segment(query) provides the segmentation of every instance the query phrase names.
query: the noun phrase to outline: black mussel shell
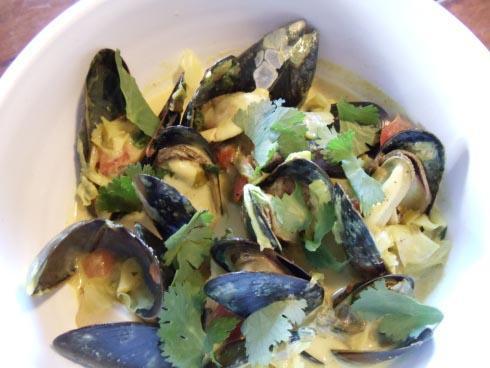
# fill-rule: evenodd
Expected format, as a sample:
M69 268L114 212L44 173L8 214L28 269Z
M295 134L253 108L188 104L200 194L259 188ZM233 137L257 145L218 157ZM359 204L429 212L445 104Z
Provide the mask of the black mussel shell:
M385 154L394 150L404 150L413 153L420 161L424 167L427 180L432 196L432 202L435 200L443 174L445 165L445 152L444 147L438 138L434 135L426 131L416 130L407 130L399 133L390 138L381 148L381 153Z
M352 266L357 270L363 278L370 279L387 273L387 270L379 252L373 237L363 220L361 215L355 208L343 189L337 184L333 187L334 199L337 221L340 226L340 235L344 249Z
M68 227L49 242L38 255L32 265L29 272L27 290L30 295L40 294L56 286L73 274L75 270L75 265L77 256L99 249L107 249L119 259L135 258L142 270L145 283L154 299L153 305L148 309L138 309L135 313L144 318L154 318L158 313L162 302L163 290L159 262L150 247L124 227L108 220L97 219L75 223Z
M246 317L252 313L274 302L291 298L300 299L305 299L307 304L306 313L310 312L323 303L324 289L317 284L310 284L308 280L300 278L294 276L262 272L233 272L218 276L208 281L204 286L204 290L208 297L212 299L234 313L242 317Z
M159 347L158 326L131 322L124 322L89 326L67 332L54 339L53 345L57 352L76 363L91 368L172 368L173 366L163 358Z
M149 175L142 174L133 179L134 184L137 194L141 201L144 209L147 214L152 220L164 240L168 238L184 225L188 223L196 211L188 199L180 194L177 190L160 179Z
M260 250L260 245L255 242L241 238L231 238L216 241L211 249L211 254L214 261L228 272L248 271L259 272L271 272L291 275L302 278L306 280L310 280L309 274L291 261L270 249Z

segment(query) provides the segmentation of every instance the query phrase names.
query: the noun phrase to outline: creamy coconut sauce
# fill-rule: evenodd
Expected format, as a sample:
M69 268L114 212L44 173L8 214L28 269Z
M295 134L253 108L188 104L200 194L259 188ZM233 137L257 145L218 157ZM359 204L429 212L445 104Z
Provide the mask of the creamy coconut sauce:
M318 308L317 315L311 326L317 330L317 335L306 351L317 359L323 362L325 367L352 367L353 365L340 360L331 353L332 349L374 350L379 347L372 328L367 328L364 332L348 337L332 332L327 323L331 304L331 296L334 291L356 280L356 276L346 271L339 272L325 271L319 277L319 282L325 289L325 301L323 306ZM186 196L197 210L209 209L215 216L215 231L217 236L223 235L227 229L232 229L235 236L246 236L240 207L229 200L231 188L230 179L221 174L221 184L224 212L221 214L213 198L209 182L195 186L195 174L202 169L199 165L188 161L169 160L168 166L175 175L165 177L164 181ZM401 109L388 97L376 88L340 67L325 61L319 61L317 75L326 79L316 78L308 95L317 95L332 102L341 98L370 100L378 103L391 113L397 112L402 113ZM166 74L145 90L145 95L153 111L158 113L171 91L170 75ZM425 297L432 289L442 274L442 267L436 267L416 281L416 297ZM151 221L141 211L124 216L120 222L130 228L138 221L157 234L156 230ZM300 246L288 246L284 255L309 271L318 272L309 267ZM119 313L109 315L105 309L103 315L96 316L90 321L76 321L80 324L121 320L120 307L113 309ZM275 367L299 367L301 363L308 368L318 368L319 366L296 356L287 363ZM92 218L83 206L77 203L71 222ZM211 137L216 137L217 132L212 129L223 124L234 125L228 118L225 123L214 122L207 134ZM72 283L79 290L80 276L74 276ZM213 108L226 110L218 101ZM390 363L381 363L370 367L384 367ZM209 111L208 114L215 116L218 111ZM232 106L233 111L237 111L237 106ZM121 319L128 319L128 314ZM236 130L236 126L231 127Z

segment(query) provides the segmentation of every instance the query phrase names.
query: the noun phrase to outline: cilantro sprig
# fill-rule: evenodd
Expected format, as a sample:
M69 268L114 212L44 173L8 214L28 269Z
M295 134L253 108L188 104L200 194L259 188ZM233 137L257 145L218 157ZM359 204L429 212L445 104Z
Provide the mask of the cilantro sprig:
M163 170L154 169L149 165L142 165L138 163L128 166L122 174L116 177L107 185L99 189L99 193L96 199L95 206L98 211L104 211L114 213L128 213L141 210L142 206L134 188L132 181L134 177L140 174L145 174L160 177L162 177L168 173Z
M336 105L337 107L339 119L345 121L356 122L363 125L378 125L380 120L379 110L376 106L372 105L360 106L356 106L344 100L340 100Z
M443 314L437 309L420 303L413 298L387 288L383 280L376 282L373 286L361 292L358 299L352 304L352 311L356 313L364 319L370 321L379 319L378 332L384 335L395 342L401 342L410 337L416 338L427 326L435 325L441 322L443 318Z
M363 169L360 160L358 160L353 151L353 140L355 135L354 131L350 130L339 134L327 144L325 155L327 159L335 163L341 163L344 172L360 202L362 212L367 215L372 207L384 199L384 195L381 184L373 178L368 175Z

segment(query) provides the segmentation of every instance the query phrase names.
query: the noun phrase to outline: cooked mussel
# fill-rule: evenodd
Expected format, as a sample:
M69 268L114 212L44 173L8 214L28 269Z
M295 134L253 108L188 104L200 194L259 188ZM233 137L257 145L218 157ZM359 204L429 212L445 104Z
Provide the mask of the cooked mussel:
M317 284L312 284L307 280L297 277L288 275L265 272L233 272L218 276L210 280L205 284L204 289L206 295L234 313L242 317L246 317L252 313L276 301L285 300L292 298L299 299L305 299L307 304L305 311L307 313L311 312L323 302L324 290Z
M228 238L230 239L216 240L211 250L212 259L221 267L228 272L248 271L253 272L270 272L293 275L308 280L311 279L307 272L286 258L270 249L264 249L262 252L258 243L242 238Z
M393 136L381 147L380 152L386 154L392 151L397 150L407 151L415 156L421 163L424 169L428 185L430 189L431 197L431 202L429 206L429 210L436 197L443 174L445 163L445 153L443 145L435 135L426 131L418 130L405 130Z
M300 20L279 28L268 34L237 57L232 55L220 60L207 70L185 111L182 118L182 124L202 130L204 126L203 105L216 97L237 92L250 92L260 89L267 89L271 100L283 99L285 106L298 106L304 99L312 83L316 67L318 52L318 33L303 20Z
M360 293L378 282L383 281L386 287L391 290L405 295L412 296L414 291L414 280L408 276L402 275L385 275L366 282L342 289L336 292L333 297L333 305L337 322L333 327L345 333L357 333L363 330L365 326L357 317L350 312L350 307L357 298ZM432 327L427 327L414 337L410 337L400 344L391 344L382 350L371 351L353 350L331 350L334 354L344 360L360 363L376 363L392 359L421 346L431 338L432 334Z
M362 277L369 279L386 273L387 271L384 263L372 234L366 225L361 215L346 194L342 187L336 184L333 189L333 195L339 235L344 249L352 266L357 269Z
M142 174L133 179L134 185L136 192L142 203L145 211L152 220L163 239L166 239L176 232L179 228L188 223L196 211L187 198L180 194L177 190L160 179L149 175Z
M172 364L166 361L161 353L158 332L158 325L152 325L130 322L124 322L89 326L67 332L55 338L52 345L60 354L78 364L91 368L142 368L172 368Z
M317 213L319 207L330 201L332 183L323 170L310 160L298 158L283 163L279 166L259 184L260 188L250 185L245 185L243 200L245 222L250 235L264 248L282 249L280 239L287 242L295 242L297 234L292 234L280 225L271 210L268 195L282 197L285 193L290 194L294 191L297 184L302 187L302 191L307 193L309 198L309 205L313 214ZM313 194L311 185L315 189Z
M123 261L134 257L142 272L144 282L153 299L151 307L137 309L136 314L144 318L152 318L157 315L161 307L163 291L161 273L159 262L151 248L123 226L107 220L96 219L76 223L68 227L50 241L39 254L31 266L28 277L27 292L32 295L41 294L58 285L73 274L76 270L76 261L79 256L98 250L106 250L117 259Z

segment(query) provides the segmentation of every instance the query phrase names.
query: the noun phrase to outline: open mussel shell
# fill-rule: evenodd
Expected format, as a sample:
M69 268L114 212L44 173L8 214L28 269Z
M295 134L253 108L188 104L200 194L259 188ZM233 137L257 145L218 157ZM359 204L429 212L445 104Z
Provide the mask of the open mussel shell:
M244 89L264 88L269 90L271 100L275 100L280 98L285 100L285 106L298 106L304 99L311 85L315 73L318 54L318 32L302 20L297 20L266 34L263 38L243 52L238 58L242 68L241 81Z
M344 360L351 362L369 364L373 364L378 363L396 358L408 352L419 348L431 339L433 333L431 329L427 328L416 338L407 340L402 346L392 348L388 350L370 351L344 350L332 350L332 353L336 356Z
M215 97L240 91L249 92L253 90L253 88L246 90L242 89L241 78L241 68L238 60L235 56L231 55L218 61L204 72L204 76L187 107L182 117L182 125L188 126L200 130L203 124L202 117L200 113L200 107Z
M350 264L359 272L361 277L368 279L385 274L387 270L379 252L374 239L371 233L367 227L361 215L347 196L342 187L336 184L333 189L333 196L335 209L340 236L344 250L349 259Z
M418 158L424 167L425 173L432 197L432 204L436 197L445 167L445 151L443 146L439 139L434 135L426 131L416 130L405 130L391 137L381 148L381 153L385 154L395 150L401 150L410 152Z
M386 275L368 281L363 283L359 283L336 291L332 297L333 306L336 317L339 321L333 327L347 333L358 333L366 326L357 319L355 315L350 312L350 307L355 301L361 292L372 286L379 281L383 281L388 289L392 290L405 295L412 296L414 292L414 281L411 277L403 275ZM361 363L375 363L392 359L397 357L421 345L432 337L432 329L426 328L417 338L410 338L400 345L391 347L384 350L370 351L346 350L333 350L332 352L337 356L345 360Z
M163 135L167 127L179 125L183 108L184 101L186 97L186 85L184 79L184 74L182 73L179 77L167 101L159 114L160 124L159 128L156 131L146 148L145 153L144 163L151 163L158 149L157 144L157 138Z
M160 179L149 175L141 174L133 179L135 190L143 205L144 210L152 220L163 239L168 238L184 225L188 223L196 211L187 198L180 194L177 190Z
M27 292L32 295L40 294L56 286L69 277L75 272L76 261L77 257L91 252L97 249L109 250L119 260L134 258L141 268L146 286L153 297L153 305L148 309L136 309L136 314L144 318L153 318L158 314L162 302L163 290L159 262L151 249L141 240L123 226L107 220L96 219L76 223L68 227L49 242L38 255L31 266L28 277Z
M57 352L74 362L85 367L94 368L170 368L174 367L162 357L159 345L158 326L132 322L124 322L89 326L67 332L59 336L53 341L53 345Z
M253 272L270 272L293 275L309 281L310 275L300 267L284 257L270 249L260 250L260 245L255 242L241 238L231 238L216 241L211 249L211 256L215 262L228 272L248 271Z
M218 276L208 281L204 286L204 290L208 297L212 299L234 313L242 317L246 317L256 311L274 302L292 298L297 299L305 299L307 304L306 313L310 312L323 303L324 289L317 284L312 284L306 279L288 275L265 272L233 272Z

